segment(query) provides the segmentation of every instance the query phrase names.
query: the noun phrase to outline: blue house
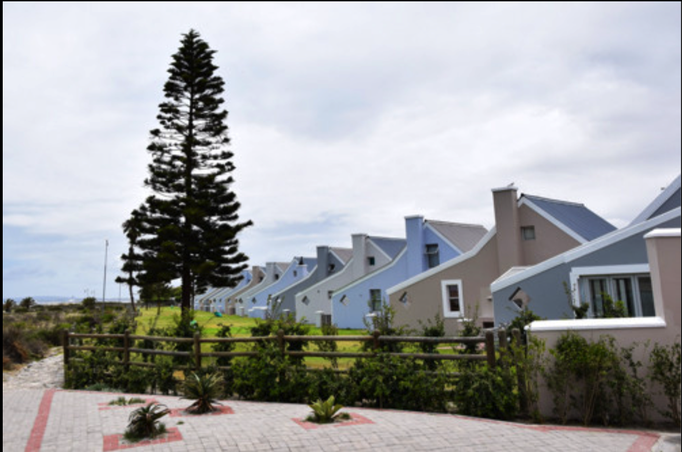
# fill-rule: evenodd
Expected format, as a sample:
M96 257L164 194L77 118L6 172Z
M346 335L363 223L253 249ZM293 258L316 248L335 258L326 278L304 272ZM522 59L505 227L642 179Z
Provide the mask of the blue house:
M380 310L382 302L388 300L387 289L440 264L450 260L472 249L487 232L483 226L426 220L420 215L405 218L406 236L406 244L400 250L391 263L335 291L332 296L332 320L339 328L364 328L363 320L369 315Z
M604 313L604 302L606 294L616 301L623 301L629 317L655 317L652 285L646 244L644 236L654 229L667 228L680 228L680 175L646 207L627 227L617 230L530 267L514 267L497 279L491 286L496 324L505 324L514 319L520 310L527 307L542 317L551 320L574 318L573 308L585 304L589 306L588 317L601 317Z
M226 296L236 292L247 286L252 281L252 274L250 270L244 270L242 273L242 277L238 284L232 288L210 288L203 294L195 298L194 309L209 312L215 312L226 313L225 300L226 302Z
M277 302L273 296L293 285L306 278L310 272L314 269L317 263L315 258L295 257L288 265L274 264L276 268L272 273L274 277L269 284L259 286L249 293L242 295L249 317L258 318L264 318L268 305L268 301Z
M341 272L350 260L352 255L352 250L341 248L335 248L327 246L317 246L317 252L316 265L312 271L305 277L298 282L273 295L274 300L279 304L279 308L283 313L296 314L296 295L301 292L326 279Z

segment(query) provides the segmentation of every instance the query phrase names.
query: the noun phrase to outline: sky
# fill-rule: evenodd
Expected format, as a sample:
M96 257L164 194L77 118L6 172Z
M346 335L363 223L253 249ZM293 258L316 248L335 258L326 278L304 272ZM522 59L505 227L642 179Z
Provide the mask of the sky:
M404 217L418 214L430 219L493 226L492 189L514 183L522 193L580 202L616 226L625 227L680 172L681 130L681 3L332 3L3 3L3 298L33 296L98 297L117 298L122 287L114 283L127 245L120 226L146 196L149 130L159 127L156 118L168 67L184 33L194 28L216 53L214 62L226 83L225 104L235 171L233 188L241 203L240 218L255 223L240 236L241 250L250 257L250 265L289 261L295 256L314 256L318 244L351 248L351 233L404 238Z

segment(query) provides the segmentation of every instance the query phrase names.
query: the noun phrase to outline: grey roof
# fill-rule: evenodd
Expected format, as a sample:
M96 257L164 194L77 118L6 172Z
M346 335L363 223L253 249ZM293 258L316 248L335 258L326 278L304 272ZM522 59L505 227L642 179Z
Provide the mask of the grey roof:
M679 174L670 184L659 193L656 197L629 225L633 225L642 222L680 206L682 203L682 197L680 193L681 181L681 177Z
M342 248L330 248L333 253L345 264L349 262L352 257L352 249Z
M426 220L426 223L430 225L454 245L463 253L467 252L474 248L477 243L486 235L487 229L481 225L471 224L452 223L432 220Z
M317 265L317 258L303 257L303 262L307 267L307 269L309 272L313 270Z
M593 240L616 229L617 228L590 210L582 204L544 198L525 194L521 196L526 198L548 214L587 241Z
M372 242L382 250L393 260L405 247L407 243L406 239L389 238L379 237L368 237Z

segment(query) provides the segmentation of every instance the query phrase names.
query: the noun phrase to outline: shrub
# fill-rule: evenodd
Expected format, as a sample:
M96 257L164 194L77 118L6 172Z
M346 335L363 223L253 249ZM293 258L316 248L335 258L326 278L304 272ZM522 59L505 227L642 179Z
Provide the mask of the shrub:
M153 438L161 434L165 433L165 426L158 420L170 413L168 408L164 405L159 404L155 402L152 402L146 406L141 407L133 411L129 418L129 423L124 436L127 440L135 442L147 438Z
M314 343L319 351L329 353L338 351L338 346L337 341L333 340L326 340ZM334 325L328 325L326 324L321 326L321 332L323 336L338 336L339 332L338 328ZM334 357L330 358L327 358L332 365L333 368L338 368L338 358Z
M451 383L443 367L435 372L427 372L423 366L419 364L413 359L405 359L391 356L384 353L380 353L374 357L358 359L349 371L348 383L352 391L350 399L373 407L428 411L446 411L448 403L451 399L451 395L446 388Z
M283 356L275 344L265 343L256 348L258 356L246 359L236 360L232 366L234 373L234 391L241 397L251 400L296 403L302 403L306 401L310 380L302 363L298 360L294 360L287 356Z
M161 394L166 395L171 395L169 394L177 395L177 389L178 381L174 375L174 370L172 362L169 360L158 360L153 370L153 374L151 378L151 387L152 392L155 392L157 388Z
M35 338L29 337L25 330L18 324L6 326L8 327L3 326L3 355L8 357L14 363L20 364L28 362L33 358L41 358L45 355L47 348L43 342Z
M681 383L682 383L681 370L681 345L679 341L669 346L664 346L656 344L651 354L650 367L651 376L652 380L661 386L668 402L668 410L661 412L666 416L672 420L675 425L679 427L681 422L680 415Z
M515 380L515 374L512 369L507 369L502 366L497 366L491 369L486 365L465 368L457 382L454 391L454 398L458 413L470 416L507 420L515 417L518 412L518 396L514 390Z
M213 346L213 352L232 352L236 345L232 342L225 342L223 343L215 343ZM227 325L218 324L220 328L216 335L219 338L228 338L232 337L231 332L231 327ZM231 357L218 357L215 363L219 366L223 366L225 367L230 366L232 359Z

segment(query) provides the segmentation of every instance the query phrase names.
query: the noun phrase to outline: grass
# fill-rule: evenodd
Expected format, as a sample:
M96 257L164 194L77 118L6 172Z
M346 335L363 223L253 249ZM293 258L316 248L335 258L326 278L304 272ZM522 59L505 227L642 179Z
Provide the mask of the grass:
M230 325L232 337L251 337L251 330L256 324L256 319L224 315L218 318L212 313L201 311L195 311L195 320L203 328L203 338L211 338L216 337L221 325ZM146 335L152 324L157 328L167 328L174 325L174 317L180 315L181 311L179 307L162 307L159 315L157 316L158 308L143 308L139 310L141 314L137 319L136 335ZM338 342L338 352L359 352L362 344L358 342ZM305 360L307 366L313 368L330 367L329 360L322 358L310 357ZM362 336L367 335L366 330L350 329L339 330L339 336ZM351 366L355 359L343 358L339 360L339 369L345 369ZM311 325L310 336L322 335L320 328ZM246 351L252 344L237 344L236 351ZM202 352L212 352L212 344L202 344ZM318 350L313 343L306 348L310 351Z

